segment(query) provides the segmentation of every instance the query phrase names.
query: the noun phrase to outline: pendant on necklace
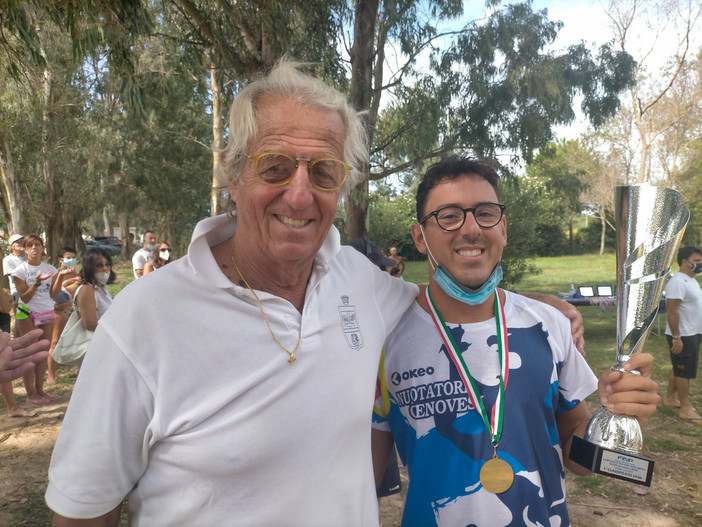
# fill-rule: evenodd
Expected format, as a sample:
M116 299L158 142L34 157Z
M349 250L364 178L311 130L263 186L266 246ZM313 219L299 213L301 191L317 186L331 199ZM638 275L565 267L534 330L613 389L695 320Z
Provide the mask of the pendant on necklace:
M296 360L296 359L292 354L288 360L289 363L291 364L295 362Z
M484 464L480 471L479 478L482 485L486 490L494 494L498 494L506 491L512 486L514 479L514 472L509 463L495 456Z

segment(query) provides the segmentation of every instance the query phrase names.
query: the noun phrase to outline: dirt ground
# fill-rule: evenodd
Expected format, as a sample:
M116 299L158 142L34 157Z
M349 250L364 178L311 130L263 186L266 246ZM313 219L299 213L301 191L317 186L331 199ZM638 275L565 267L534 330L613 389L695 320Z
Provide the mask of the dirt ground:
M590 527L628 526L645 527L689 527L702 525L702 450L700 446L700 432L690 429L693 425L676 421L674 410L662 408L646 427L646 436L656 447L655 453L645 453L656 460L652 487L648 488L598 476L579 478L568 475L568 502L573 526ZM42 498L47 482L47 471L51 453L70 395L72 374L60 373L62 384L49 388L48 392L60 398L56 404L36 408L37 416L30 418L7 418L4 405L0 405L0 526L45 526L50 524L49 515ZM403 494L381 499L381 527L399 526L402 512ZM15 393L19 401L23 401L24 391L20 383L15 381ZM407 488L406 475L403 471L403 488Z

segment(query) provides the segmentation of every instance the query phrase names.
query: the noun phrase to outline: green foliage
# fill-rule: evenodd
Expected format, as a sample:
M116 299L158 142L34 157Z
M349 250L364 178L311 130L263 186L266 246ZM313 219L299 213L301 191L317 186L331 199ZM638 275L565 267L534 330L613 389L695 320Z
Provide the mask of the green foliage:
M560 256L568 252L568 240L562 228L557 224L539 223L535 225L535 232L536 238L534 246L534 254L541 256Z
M690 208L691 218L685 233L683 241L683 245L701 246L700 238L702 234L702 137L690 142L685 150L685 165L681 172L677 177L678 185L678 190L683 193L685 204Z
M389 254L389 248L394 246L398 248L398 253L406 259L416 260L424 257L417 250L411 237L410 226L415 220L415 201L413 196L407 195L398 196L392 199L386 199L378 194L371 194L370 199L370 213L371 221L369 238Z
M534 253L534 248L537 242L535 227L539 215L539 211L535 204L534 196L529 192L521 188L516 179L503 179L500 188L500 201L507 206L505 213L507 221L507 245L504 251L502 261L504 276L503 283L504 287L510 287L519 282L522 277L528 274L536 272L536 268L528 261Z
M128 0L57 2L50 0L34 0L27 2L16 0L8 0L0 10L0 41L8 57L8 71L17 80L32 67L43 69L50 65L44 54L50 44L45 38L44 32L50 29L59 31L70 38L72 59L76 64L88 57L103 53L106 66L123 80L122 86L124 98L139 107L142 94L138 85L134 81L133 45L138 37L150 34L153 28L153 22L148 3L141 0Z
M599 251L601 240L601 224L599 220L592 220L587 226L579 229L575 235L575 245L577 253L585 253ZM616 232L612 229L608 227L605 231L605 247L610 250L615 250L616 242Z

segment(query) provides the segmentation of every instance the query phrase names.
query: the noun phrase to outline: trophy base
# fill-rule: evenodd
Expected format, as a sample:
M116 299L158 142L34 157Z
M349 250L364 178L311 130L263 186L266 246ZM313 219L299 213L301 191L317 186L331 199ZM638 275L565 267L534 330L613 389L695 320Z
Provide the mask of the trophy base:
M638 484L650 487L652 480L654 461L648 458L607 448L573 435L569 456L571 460L586 468L592 472Z

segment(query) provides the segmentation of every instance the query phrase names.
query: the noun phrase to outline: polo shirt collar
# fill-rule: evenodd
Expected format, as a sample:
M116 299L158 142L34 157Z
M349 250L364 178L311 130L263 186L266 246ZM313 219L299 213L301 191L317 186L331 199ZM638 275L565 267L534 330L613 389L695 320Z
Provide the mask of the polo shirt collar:
M214 286L220 288L231 288L235 286L220 270L210 248L223 242L230 238L236 232L236 217L228 214L223 214L217 216L204 219L199 222L194 229L188 251L189 263L195 274L202 276ZM332 226L316 256L313 268L313 276L309 283L313 283L329 270L330 262L340 250L340 235L336 227Z

